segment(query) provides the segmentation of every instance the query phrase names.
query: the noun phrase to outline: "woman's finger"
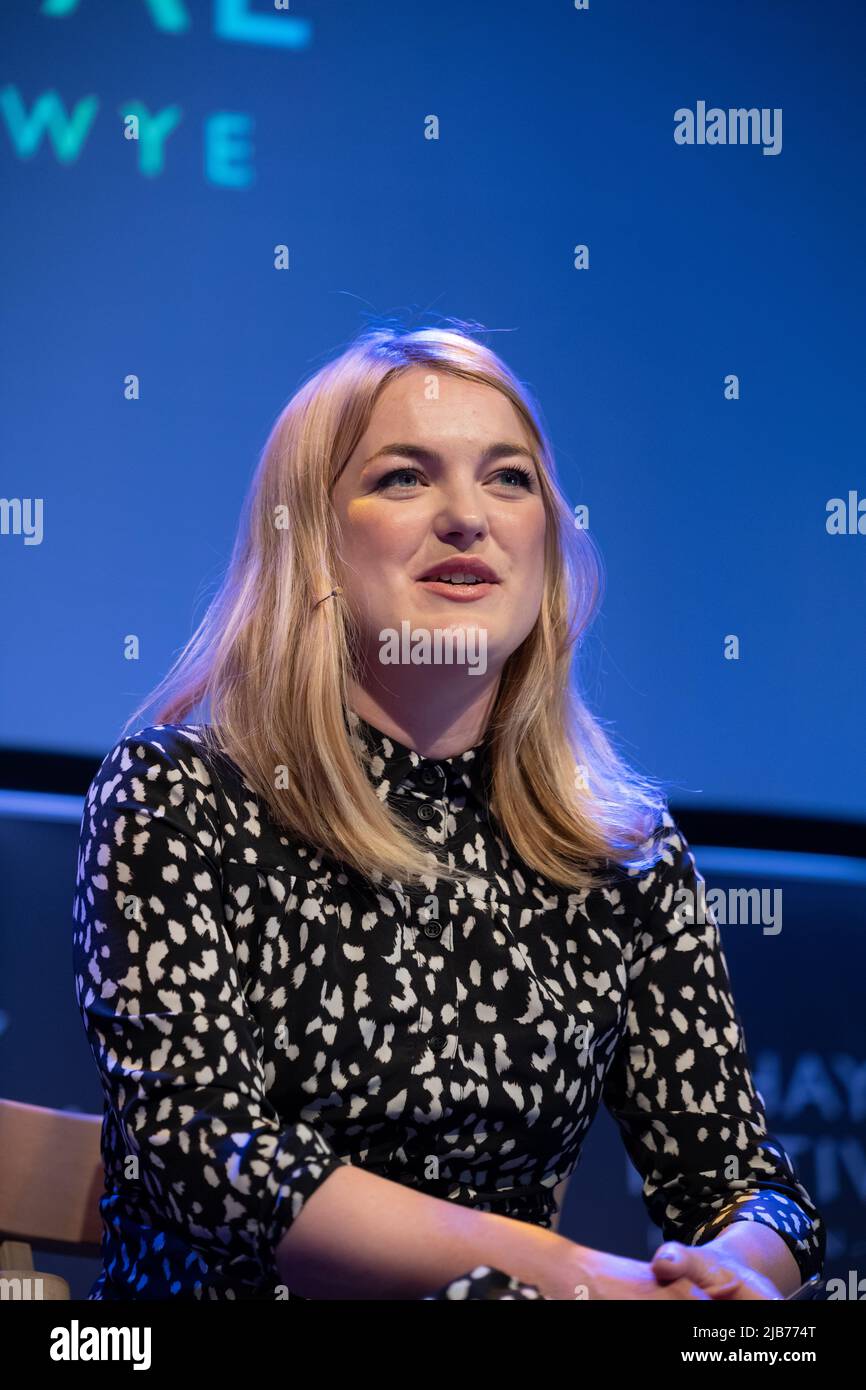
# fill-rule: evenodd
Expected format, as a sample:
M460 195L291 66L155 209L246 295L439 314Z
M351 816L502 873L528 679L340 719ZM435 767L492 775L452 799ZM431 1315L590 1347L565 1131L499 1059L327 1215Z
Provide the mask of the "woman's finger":
M737 1272L721 1262L718 1257L697 1247L686 1247L673 1243L660 1247L650 1262L653 1272L661 1282L667 1282L676 1278L685 1277L712 1293L714 1297L727 1297L742 1288L742 1280Z

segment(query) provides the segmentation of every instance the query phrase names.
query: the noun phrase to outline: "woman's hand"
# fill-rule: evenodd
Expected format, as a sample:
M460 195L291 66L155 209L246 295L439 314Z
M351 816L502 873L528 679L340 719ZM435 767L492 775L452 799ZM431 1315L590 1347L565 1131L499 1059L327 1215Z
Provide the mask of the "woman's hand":
M783 1298L782 1293L770 1279L747 1265L731 1251L720 1246L715 1248L712 1240L698 1247L687 1246L677 1242L665 1242L655 1253L650 1263L654 1277L663 1283L685 1279L698 1286L713 1300L778 1300Z
M575 1244L564 1267L560 1271L553 1297L560 1299L615 1300L710 1300L711 1296L687 1275L672 1274L662 1280L658 1279L649 1263Z

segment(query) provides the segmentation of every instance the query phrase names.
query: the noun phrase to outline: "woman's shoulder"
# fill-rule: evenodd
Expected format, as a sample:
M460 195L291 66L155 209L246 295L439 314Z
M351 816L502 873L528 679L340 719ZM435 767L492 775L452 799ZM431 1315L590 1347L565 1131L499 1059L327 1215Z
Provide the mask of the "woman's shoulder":
M250 785L240 767L228 756L210 724L149 724L119 737L104 758L85 797L84 822L91 830L111 812L159 818L182 833L193 837L212 858L241 857L253 863L260 858L286 857L292 852L293 840L286 838L272 817L268 804Z
M148 782L157 782L164 773L172 772L176 784L188 778L199 779L208 774L211 759L204 735L205 726L192 724L151 724L121 735L105 754L93 780L107 797L118 787L135 777L144 775Z
M120 736L105 755L90 784L84 805L91 810L112 806L119 808L153 810L159 814L194 805L206 807L208 803L216 810L215 794L235 782L238 770L225 759L211 736L209 726L189 723L146 725Z

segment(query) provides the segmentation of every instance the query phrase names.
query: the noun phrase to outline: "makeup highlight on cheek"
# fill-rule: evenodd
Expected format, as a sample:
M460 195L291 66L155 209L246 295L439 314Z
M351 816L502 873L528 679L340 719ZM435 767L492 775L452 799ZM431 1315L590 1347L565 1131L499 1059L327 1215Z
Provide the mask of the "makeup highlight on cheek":
M346 521L349 534L354 533L359 538L363 535L365 544L369 544L379 535L385 536L394 525L393 509L383 506L382 495L375 492L366 492L351 499L346 508Z

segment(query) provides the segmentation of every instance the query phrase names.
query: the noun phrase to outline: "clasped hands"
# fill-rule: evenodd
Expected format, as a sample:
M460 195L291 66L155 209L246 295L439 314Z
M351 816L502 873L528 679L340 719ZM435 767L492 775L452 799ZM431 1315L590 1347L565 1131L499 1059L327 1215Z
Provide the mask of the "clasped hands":
M784 1296L769 1278L750 1267L729 1248L716 1247L712 1239L697 1248L668 1240L660 1245L648 1263L582 1247L576 1264L578 1281L569 1297L610 1300L657 1299L726 1301L747 1300L779 1300Z

